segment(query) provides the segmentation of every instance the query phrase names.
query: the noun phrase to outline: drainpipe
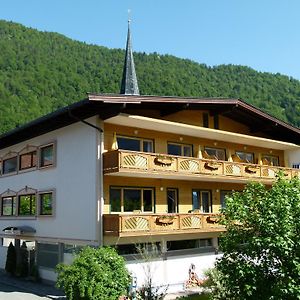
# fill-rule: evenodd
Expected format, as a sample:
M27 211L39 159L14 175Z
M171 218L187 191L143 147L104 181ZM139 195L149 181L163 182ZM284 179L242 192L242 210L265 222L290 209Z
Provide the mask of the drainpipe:
M78 117L73 115L69 109L68 113L71 118L95 129L99 132L99 139L97 139L97 145L99 145L98 149L97 150L97 158L99 161L99 180L97 180L99 187L97 195L97 203L99 203L97 207L97 220L99 223L100 231L98 236L99 240L99 246L103 246L103 212L104 200L103 189L104 191L103 182L103 140L104 142L103 133L103 129L82 119ZM100 197L100 203L98 202Z

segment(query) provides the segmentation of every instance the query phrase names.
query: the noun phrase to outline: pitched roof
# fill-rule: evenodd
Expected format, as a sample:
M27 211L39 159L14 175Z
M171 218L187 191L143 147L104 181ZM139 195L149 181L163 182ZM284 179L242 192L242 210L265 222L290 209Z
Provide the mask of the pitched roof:
M150 109L158 111L161 116L167 115L182 110L208 110L212 114L217 113L247 125L253 133L257 132L261 132L276 140L299 144L300 136L300 129L276 118L247 103L240 99L228 98L198 98L178 97L146 96L99 94L88 94L87 98L81 101L65 107L1 135L0 138L0 149L2 149L26 140L66 126L76 122L80 119L85 119L97 115L103 120L105 120L122 112L124 113Z

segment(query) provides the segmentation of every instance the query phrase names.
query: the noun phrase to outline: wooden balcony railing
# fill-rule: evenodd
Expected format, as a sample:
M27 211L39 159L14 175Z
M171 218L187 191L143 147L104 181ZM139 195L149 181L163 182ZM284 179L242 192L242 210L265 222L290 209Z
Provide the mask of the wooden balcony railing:
M187 157L168 155L164 155L152 153L138 152L123 150L117 150L104 153L104 173L123 172L130 172L134 170L138 173L144 173L166 175L174 174L175 175L182 175L200 177L206 176L221 177L226 177L231 179L246 180L250 178L268 180L274 180L278 172L281 171L285 177L289 179L295 176L300 177L300 169L287 168L283 167L263 165L225 161L218 160L202 159L191 157Z
M103 219L104 231L104 235L110 235L122 237L127 236L137 236L146 235L175 234L205 232L220 232L225 230L223 226L219 224L220 215L216 214L203 213L171 214L148 214L140 213L138 214L105 214Z

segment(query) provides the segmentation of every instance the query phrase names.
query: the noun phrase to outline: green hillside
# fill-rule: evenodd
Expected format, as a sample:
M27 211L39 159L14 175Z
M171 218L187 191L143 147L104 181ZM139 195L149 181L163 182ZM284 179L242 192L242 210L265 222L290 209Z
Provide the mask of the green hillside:
M124 51L119 49L110 49L71 40L57 33L40 32L12 22L0 21L0 132L4 132L14 127L66 105L81 100L86 96L86 92L118 93L121 79L124 55ZM300 81L278 74L263 73L244 66L224 65L210 67L185 59L181 59L168 55L136 53L135 58L137 75L141 94L207 97L233 97L243 99L278 117L295 125L300 126L300 88Z

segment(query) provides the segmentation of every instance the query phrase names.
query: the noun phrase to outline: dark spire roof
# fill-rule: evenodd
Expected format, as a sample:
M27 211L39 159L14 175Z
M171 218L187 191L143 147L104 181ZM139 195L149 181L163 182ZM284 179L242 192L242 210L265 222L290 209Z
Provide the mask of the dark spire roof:
M120 94L131 95L139 95L139 91L137 79L135 69L134 61L133 57L131 41L130 24L130 20L128 20L128 31L126 49L125 59L123 73Z

